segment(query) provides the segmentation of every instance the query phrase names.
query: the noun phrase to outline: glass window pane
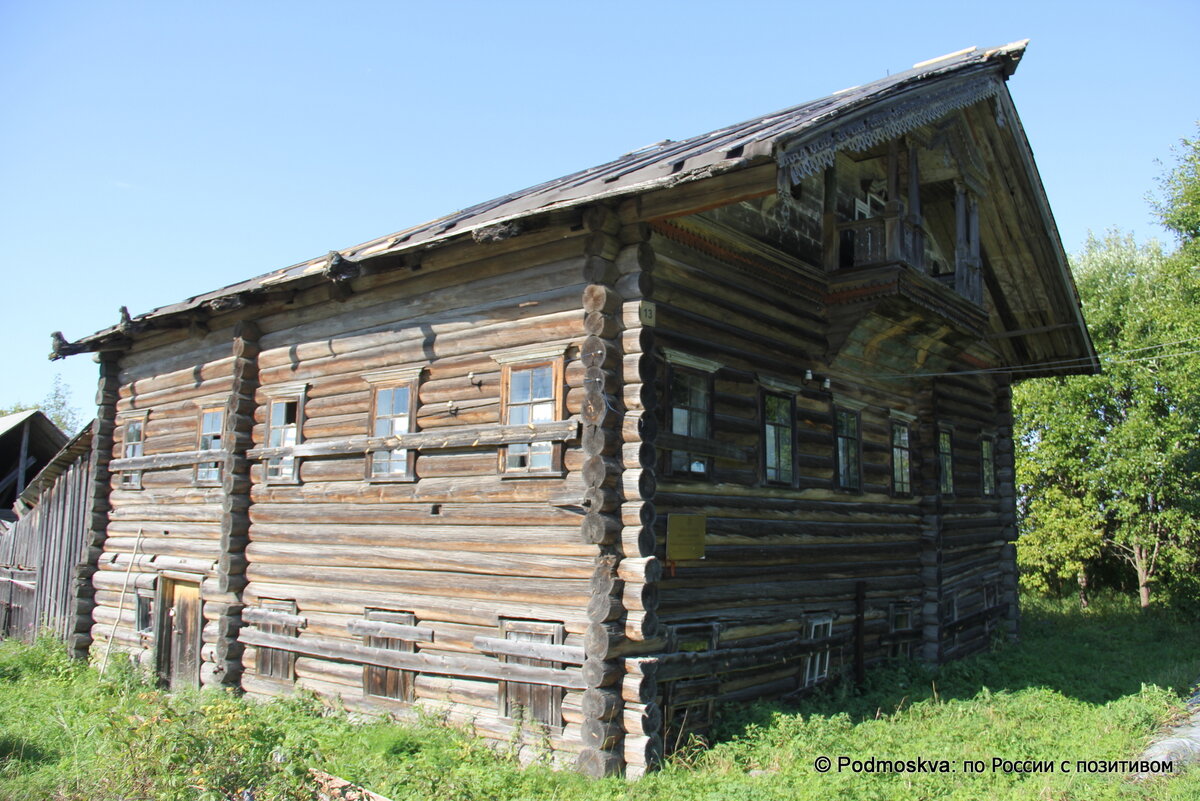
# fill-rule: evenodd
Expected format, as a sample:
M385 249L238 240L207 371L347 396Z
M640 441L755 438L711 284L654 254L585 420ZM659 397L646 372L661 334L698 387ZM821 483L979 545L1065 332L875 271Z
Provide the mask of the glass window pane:
M548 366L532 369L532 398L538 400L553 399L553 383L552 378L553 372L551 367Z
M409 397L410 391L408 387L400 387L392 389L392 397L391 414L396 415L400 415L407 414L409 405Z
M509 399L510 403L526 403L530 401L531 397L530 393L531 387L531 371L527 370L513 370L510 374L510 378Z
M553 409L553 403L535 403L532 408L532 422L548 422L554 420Z
M704 438L708 437L708 417L706 412L702 411L692 411L689 415L690 436Z
M674 408L672 411L672 425L671 429L673 433L685 436L689 434L688 426L689 414L686 408Z
M530 407L527 405L510 406L508 423L512 425L518 425L530 422Z

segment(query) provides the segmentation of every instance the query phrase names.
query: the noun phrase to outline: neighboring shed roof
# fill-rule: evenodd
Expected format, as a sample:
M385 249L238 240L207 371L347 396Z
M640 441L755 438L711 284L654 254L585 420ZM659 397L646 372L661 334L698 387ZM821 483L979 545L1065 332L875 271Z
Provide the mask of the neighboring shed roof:
M77 434L68 441L50 461L29 483L19 499L26 507L32 507L37 501L39 495L46 489L81 456L90 453L93 433L94 421L84 426Z
M22 482L8 480L18 468L23 440L25 444L26 457L34 461L25 475L31 477L41 470L67 442L67 436L39 410L28 410L0 417L0 509L8 509L16 499L17 484ZM26 428L28 432L28 439L24 440Z
M867 105L904 92L913 87L949 75L999 71L1004 78L1012 74L1024 52L1027 40L987 50L972 48L915 65L911 69L810 102L678 142L667 140L626 154L610 162L515 192L434 220L339 252L344 258L355 260L374 258L429 245L491 225L604 198L626 196L702 178L779 156L783 147ZM314 276L329 266L331 255L326 255L144 313L73 343L57 341L54 357L99 348L105 340L120 336L130 325L188 312L245 293L252 294Z

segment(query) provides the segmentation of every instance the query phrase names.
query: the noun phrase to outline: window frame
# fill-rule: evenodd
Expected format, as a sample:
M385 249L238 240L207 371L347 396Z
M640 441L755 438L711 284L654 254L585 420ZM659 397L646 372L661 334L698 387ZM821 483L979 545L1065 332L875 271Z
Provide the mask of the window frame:
M263 446L267 448L289 447L294 448L304 442L303 431L305 419L305 408L309 386L306 382L297 384L284 384L265 387L260 390L266 400L266 413ZM293 455L263 458L262 462L263 468L263 484L274 485L301 484L300 473L301 457ZM277 403L296 403L294 444L287 446L272 444L273 433L277 429L273 424L274 410ZM290 474L271 475L274 465L280 465L290 459Z
M796 397L794 393L779 390L768 386L760 388L759 397L759 411L761 440L762 444L759 461L760 477L762 483L772 486L793 487L798 486L799 472L798 465ZM771 478L772 468L768 461L768 443L772 438L771 428L781 429L785 426L773 425L768 418L768 403L770 398L783 399L787 404L787 427L791 457L786 467L790 475L786 478ZM778 451L778 432L775 431L776 451Z
M694 439L711 440L715 429L714 397L715 393L715 371L708 371L691 365L668 362L665 379L665 428L669 433ZM707 407L704 411L703 419L706 431L703 436L696 436L690 433L680 434L674 431L673 423L676 408L673 388L677 375L693 376L702 380ZM713 470L713 457L705 454L695 454L685 451L666 449L663 458L663 470L666 475L685 478L700 479L711 479ZM685 468L676 468L674 455L681 452L687 457L685 461L689 466ZM701 461L705 468L701 471L692 470L690 465ZM695 411L692 407L684 406L679 408L689 411L689 432L691 427L690 412Z
M979 448L980 466L980 495L984 497L992 497L997 496L995 452L995 435L986 433L980 436Z
M255 669L257 677L287 682L295 682L295 671L296 651L264 646L257 646L255 657ZM286 613L292 615L298 615L298 608L295 600L259 598L257 604L258 608ZM298 635L298 627L281 623L255 623L262 633L294 637ZM277 669L282 675L276 674Z
M834 461L834 487L837 491L859 494L863 493L862 459L863 453L862 418L861 408L856 408L836 401L833 405ZM843 436L839 430L843 414L850 415L854 421L855 432L853 437L854 447L852 456L854 460L853 469L853 476L848 476L849 471L844 470L842 440L852 438ZM852 477L854 481L853 486L844 482L844 476Z
M408 434L417 432L417 415L419 399L420 375L425 366L387 371L363 375L372 389L367 424L367 439L381 438L375 431L379 420L378 409L380 392L406 388L409 394L407 411L408 421L407 429L400 434ZM417 448L397 448L384 451L367 451L364 467L365 480L372 483L404 483L417 481L415 470L417 454ZM382 453L394 454L403 450L405 469L403 473L393 472L380 474L375 472L376 455ZM400 416L392 415L389 419Z
M198 427L197 450L201 451L219 449L223 448L224 439L225 405L217 405L205 404L200 407L198 414ZM214 462L199 463L195 465L193 473L193 486L220 486L223 478L223 467L220 461ZM219 414L216 432L205 432L205 421L208 416L214 413ZM212 440L206 448L205 437L211 437L215 433L217 448L212 448ZM201 475L206 470L216 471L214 475Z
M120 415L119 419L122 427L121 458L137 458L145 455L146 431L148 426L149 410L130 412ZM143 469L121 471L119 482L119 489L139 491L143 489ZM129 441L129 435L132 426L136 426L140 437L135 441Z
M142 640L153 640L156 630L156 613L158 606L158 594L155 587L137 589L135 596L134 617L133 627L135 634Z
M955 493L954 468L954 431L953 426L942 424L937 427L937 438L935 446L938 468L938 486L939 494L944 497L952 497ZM947 442L947 448L943 451L943 441Z
M810 652L806 657L804 668L804 687L813 687L829 678L832 648L828 643L824 648ZM813 641L832 637L834 616L830 613L807 617L805 623L806 639ZM825 633L819 636L818 629L824 629Z
M548 399L541 399L543 403L550 400L552 420L536 422L556 422L564 419L565 394L564 388L565 380L564 358L559 355L548 358L532 358L528 360L504 360L501 364L500 412L502 425L520 425L510 421L510 406L511 384L513 374L547 367L551 369L552 396ZM563 473L563 442L549 442L550 463L548 467L535 469L530 463L525 468L509 466L510 445L502 445L497 448L498 472L502 478L524 478L561 477ZM515 443L529 447L543 443ZM531 382L530 408L534 405Z
M913 428L912 421L893 415L889 422L891 463L891 493L893 497L913 498L913 472L912 463L913 441ZM897 434L900 430L904 432L904 442L902 446L896 444ZM902 475L904 480L904 487L898 486L898 480ZM899 453L903 456L903 469L898 462Z
M363 696L410 703L415 701L415 682L417 671L370 664L363 664L362 688ZM416 617L414 612L382 608L364 608L363 620L411 626L416 626ZM403 638L363 635L363 643L365 647L396 651L403 653L416 653L416 641ZM371 691L382 684L385 692L388 682L395 679L398 695L390 695Z

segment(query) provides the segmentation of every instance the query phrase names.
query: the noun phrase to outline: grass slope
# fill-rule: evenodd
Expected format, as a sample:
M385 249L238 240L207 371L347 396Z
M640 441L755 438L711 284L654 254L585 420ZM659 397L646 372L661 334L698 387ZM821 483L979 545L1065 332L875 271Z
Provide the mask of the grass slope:
M306 698L257 705L219 691L166 696L123 668L103 677L66 659L54 643L0 643L0 799L226 799L254 786L256 799L311 799L306 770L315 766L396 799L494 800L521 799L633 799L646 801L792 799L1004 799L1071 800L1200 798L1200 769L1136 785L1117 775L1058 771L1059 761L1133 759L1156 730L1181 712L1181 699L1200 671L1200 649L1188 621L1159 610L1144 614L1122 601L1108 600L1083 613L1061 604L1027 600L1022 642L933 671L912 663L874 670L862 690L835 689L791 706L764 703L724 709L713 748L684 748L664 770L632 784L616 779L598 782L536 764L525 769L473 737L430 721L421 724L357 723ZM948 760L955 771L947 774L836 771L837 757ZM1055 772L1011 773L991 770L992 759L1055 761ZM819 774L813 764L821 755L835 759L834 770ZM963 760L984 760L983 772L963 773Z

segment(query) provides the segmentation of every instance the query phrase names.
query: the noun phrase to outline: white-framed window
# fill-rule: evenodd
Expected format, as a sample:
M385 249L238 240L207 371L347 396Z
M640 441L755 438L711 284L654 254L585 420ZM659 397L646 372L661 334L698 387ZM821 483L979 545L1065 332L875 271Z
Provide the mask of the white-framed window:
M819 649L810 653L807 658L805 666L804 682L805 686L812 686L828 678L832 647L828 643ZM807 639L811 641L818 641L827 639L832 636L832 629L833 619L832 615L823 615L810 618L806 624L806 631Z
M123 429L121 453L122 458L134 458L144 456L145 431L149 413L145 412L124 415L121 419ZM121 489L136 490L142 489L143 470L126 470L121 473L120 484Z
M558 361L538 364L505 365L503 384L505 394L504 421L505 425L522 425L559 420ZM550 472L556 468L556 444L550 442L511 443L505 447L503 471L507 473L527 473Z
M303 441L304 405L308 388L306 383L264 387L259 391L267 397L267 413L265 447L276 449L289 449L285 453L268 457L265 461L265 479L267 483L297 483L299 479L299 459L289 451Z
M224 407L208 407L202 409L200 415L198 449L202 451L207 450L216 450L222 447L224 412ZM199 484L211 485L221 483L221 462L208 462L196 465L195 482Z

